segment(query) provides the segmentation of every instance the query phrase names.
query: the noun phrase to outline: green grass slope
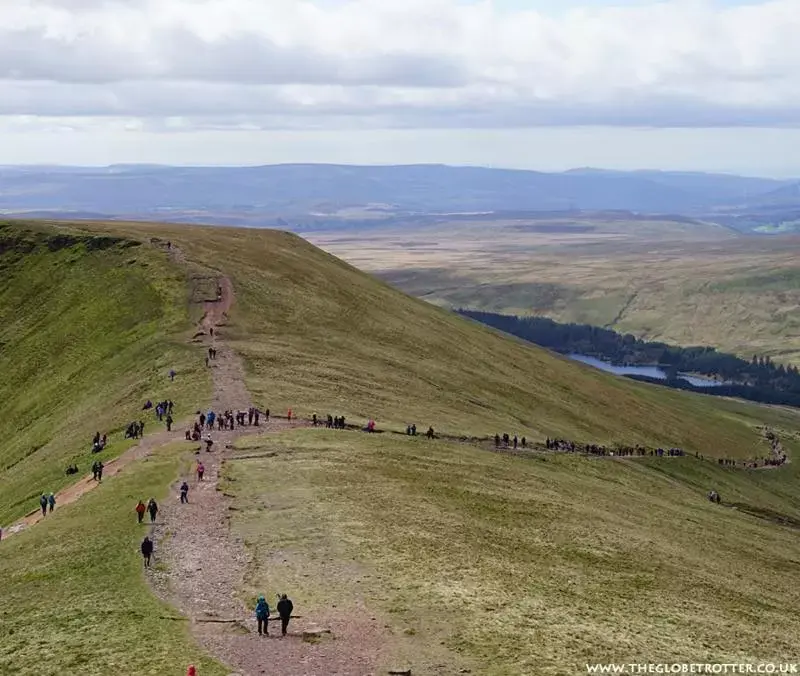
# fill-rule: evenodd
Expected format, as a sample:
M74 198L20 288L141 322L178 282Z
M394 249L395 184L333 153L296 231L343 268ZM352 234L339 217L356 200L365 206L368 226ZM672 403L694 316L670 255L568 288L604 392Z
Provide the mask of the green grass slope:
M195 663L203 676L223 676L229 672L205 657L189 637L188 626L174 610L155 599L145 581L137 546L149 529L136 523L133 507L137 500L153 495L160 500L177 473L179 460L175 453L163 452L106 482L73 505L57 511L37 526L0 544L0 674L32 676L44 673L88 676L185 674L186 664Z
M631 460L583 459L567 455L527 458L491 453L465 445L343 432L307 431L241 442L243 459L229 463L225 490L235 495L233 524L256 558L244 595L292 589L294 604L313 616L333 607L387 627L382 663L411 665L413 673L457 673L462 669L488 676L585 674L586 663L746 663L794 661L800 627L795 608L800 599L800 499L796 495L797 466L774 472L730 470L692 458ZM738 509L711 504L704 495L713 486ZM794 519L794 528L775 523L782 518Z
M732 472L688 458L636 463L568 457L525 460L461 445L317 430L257 442L275 457L233 462L227 488L240 501L236 524L256 552L251 590L289 588L303 608L328 607L338 578L337 599L358 592L393 629L384 659L419 659L432 664L453 656L478 673L576 673L566 660L638 656L779 657L799 628L789 612L797 598L797 534L774 520L800 517L793 491L797 464L776 472ZM334 413L400 427L410 421L450 433L556 435L582 440L677 445L711 454L748 457L766 452L756 424L773 424L795 451L796 413L631 383L570 362L405 296L291 235L277 232L128 223L4 225L0 231L0 374L0 393L10 410L0 421L0 521L25 513L41 490L57 490L69 461L89 466L88 443L95 429L118 431L148 397L172 397L186 414L208 401L209 384L199 356L186 345L191 331L187 270L230 275L237 295L225 335L245 359L249 387L260 405L281 413L290 406L302 415ZM52 671L79 673L170 673L198 655L183 626L150 597L139 568L138 531L131 512L134 499L164 490L177 473L177 460L166 452L121 474L35 527L0 544L0 673L39 673L43 659ZM180 247L189 265L171 263L150 238L170 239ZM741 506L736 511L712 507L702 496L713 485ZM269 552L281 547L294 553L299 566L269 566ZM372 576L359 592L350 567L354 560ZM165 376L170 366L181 374L171 387ZM218 674L218 666L205 664L203 673ZM122 449L118 434L109 453Z
M501 335L399 292L310 245L297 236L276 231L117 223L81 225L97 232L117 232L141 237L155 235L175 241L192 261L231 276L237 296L227 333L249 369L248 386L259 404L281 414L290 406L301 415L339 413L360 421L374 416L380 424L404 425L410 422L448 432L484 435L507 431L541 439L551 435L590 442L671 445L728 457L763 457L766 448L754 426L761 422L794 426L797 418L767 409L628 382Z
M197 355L192 355L185 343L185 333L191 329L184 272L167 261L164 255L149 247L116 237L82 236L42 227L0 223L0 377L0 401L4 402L0 423L0 526L38 507L37 497L44 491L55 491L73 480L63 474L66 466L74 461L85 474L92 463L91 440L96 430L110 435L112 443L100 457L107 460L125 448L121 433L128 420L141 417L141 404L148 398L172 398L178 406L176 417L190 413L206 398L210 384ZM171 384L166 373L174 367L180 376Z

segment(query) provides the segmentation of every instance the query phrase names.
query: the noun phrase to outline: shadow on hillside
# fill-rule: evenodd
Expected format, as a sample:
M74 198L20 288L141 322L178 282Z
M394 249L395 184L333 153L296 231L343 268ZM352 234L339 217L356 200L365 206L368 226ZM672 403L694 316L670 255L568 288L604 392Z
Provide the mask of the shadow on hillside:
M800 530L800 520L790 516L768 509L739 502L733 502L726 505L730 508L753 516L760 519L795 529Z

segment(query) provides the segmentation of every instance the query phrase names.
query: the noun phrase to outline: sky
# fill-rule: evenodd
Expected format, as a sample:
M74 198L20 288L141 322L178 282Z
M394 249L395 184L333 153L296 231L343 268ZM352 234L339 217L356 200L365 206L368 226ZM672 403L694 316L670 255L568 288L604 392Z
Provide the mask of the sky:
M282 162L401 163L429 162L559 170L582 166L703 170L786 177L800 175L800 0L193 0L0 0L0 164L107 164L133 162L176 164L262 164Z

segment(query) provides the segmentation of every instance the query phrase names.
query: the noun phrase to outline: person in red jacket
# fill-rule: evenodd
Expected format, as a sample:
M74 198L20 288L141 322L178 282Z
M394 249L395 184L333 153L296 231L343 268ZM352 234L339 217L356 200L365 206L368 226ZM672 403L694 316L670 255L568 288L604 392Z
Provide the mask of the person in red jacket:
M137 515L138 523L143 523L143 518L146 510L146 506L140 499L135 508Z

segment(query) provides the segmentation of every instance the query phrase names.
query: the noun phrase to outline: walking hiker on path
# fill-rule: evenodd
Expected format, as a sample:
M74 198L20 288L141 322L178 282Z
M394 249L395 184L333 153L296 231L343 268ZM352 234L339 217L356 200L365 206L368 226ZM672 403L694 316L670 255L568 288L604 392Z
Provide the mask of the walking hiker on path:
M146 510L146 506L142 500L139 500L135 508L135 512L137 513L137 520L140 525L143 521L144 515Z
M151 523L155 522L156 516L158 512L158 506L153 497L148 501L147 509L150 515Z
M287 418L290 423L292 419L292 409L290 408L288 409Z
M255 612L258 626L258 634L269 636L268 625L270 614L270 609L268 604L263 596L258 596Z
M288 599L286 594L282 594L277 604L277 608L281 621L281 626L282 636L286 635L288 626L293 608L292 602Z
M97 481L98 469L98 463L96 460L92 465L92 470L93 480Z
M167 418L166 419L166 423L167 431L171 433L172 423L173 425L173 420L172 416L168 414Z
M52 513L54 509L56 502L56 500L54 495L51 491L48 498L49 509L50 513Z
M42 516L46 518L47 512L48 500L47 495L43 493L41 496L39 501L42 512Z
M180 500L182 504L188 504L188 494L189 488L188 484L185 480L180 487Z
M198 462L196 472L197 470L198 481L203 481L204 472L205 470L204 466L202 462Z
M98 482L102 481L102 476L104 468L103 462L99 461L97 463L97 480Z
M141 552L144 560L144 564L145 568L150 567L151 559L153 553L154 547L153 542L146 535L141 544Z

